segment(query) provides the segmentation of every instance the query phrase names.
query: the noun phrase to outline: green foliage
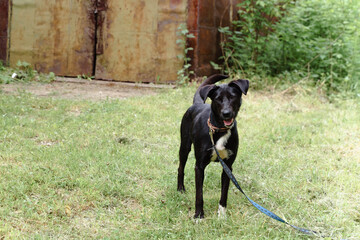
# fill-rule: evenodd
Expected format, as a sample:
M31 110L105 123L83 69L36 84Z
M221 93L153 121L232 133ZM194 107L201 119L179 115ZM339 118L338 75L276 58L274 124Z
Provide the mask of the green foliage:
M47 74L39 73L35 70L32 68L31 64L28 63L24 61L18 61L15 69L10 68L3 66L1 62L0 63L0 83L3 83L8 84L15 81L29 82L32 81L46 82L50 82L54 81L56 77L54 73L52 72L51 72Z
M17 67L16 71L17 77L15 77L24 81L31 81L33 80L37 73L37 71L32 68L30 64L24 61L18 61L16 65Z
M95 79L95 76L85 75L87 74L81 74L83 75L78 75L77 77L78 79L82 79L91 81L91 80Z
M3 65L2 61L0 61L0 84L3 83L7 84L11 82L12 81L11 74L10 74L8 69Z
M183 53L177 56L179 59L183 60L183 67L177 71L178 78L178 82L176 82L180 85L187 85L190 81L190 76L195 73L194 72L190 70L191 65L190 62L191 58L187 57L188 52L193 50L193 48L191 47L187 47L187 40L190 38L194 38L195 36L191 33L189 33L189 31L186 26L186 24L180 24L180 25L176 34L179 38L177 39L176 44L180 46L183 50Z
M358 9L354 7L353 2L349 1L314 0L312 1L300 1L296 3L295 7L290 9L287 15L276 25L274 34L269 35L269 42L266 56L269 63L269 70L271 74L277 74L286 71L291 72L295 70L306 70L306 76L310 77L325 84L330 89L335 90L350 89L356 87L348 82L357 82L356 77L351 75L355 66L354 57L360 58L359 51L359 47L352 46L352 42L359 23Z
M222 43L222 45L224 52L225 63L227 64L227 71L230 72L235 70L233 69L244 71L255 71L258 67L262 68L264 52L266 48L267 40L275 19L281 16L281 11L279 10L287 5L285 4L280 5L277 0L263 1L246 0L238 4L239 12L238 10L239 20L233 21L234 31L228 27L221 28L218 30L227 37L227 41Z
M360 47L358 30L360 26L359 15L359 1L309 0L292 2L276 1L261 1L249 0L241 3L239 12L240 20L233 22L234 31L227 27L219 30L226 36L226 40L223 44L224 54L224 68L228 73L253 74L265 73L271 76L277 76L290 73L299 76L294 78L296 82L303 79L314 84L323 85L330 91L348 90L353 91L359 90Z

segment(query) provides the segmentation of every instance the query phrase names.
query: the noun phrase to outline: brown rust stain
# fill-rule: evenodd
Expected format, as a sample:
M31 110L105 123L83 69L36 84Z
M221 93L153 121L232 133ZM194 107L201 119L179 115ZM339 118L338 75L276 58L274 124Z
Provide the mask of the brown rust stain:
M180 4L181 6L182 0L170 0L170 8L173 9L177 8Z
M105 0L95 0L94 9L93 11L92 22L94 26L94 33L97 35L94 38L96 43L95 50L95 54L99 55L104 53L104 38L103 40L104 33L104 24L106 16L106 12L108 8L107 1Z
M52 66L49 70L53 72L59 73L63 73L65 69L64 70L66 64L67 66L67 61L62 60L62 56L64 51L68 53L68 49L63 49L64 41L66 41L64 34L65 33L62 33L64 27L63 24L61 17L63 16L62 13L63 12L62 8L61 1L57 1L56 0L55 5L52 9L51 7L50 13L53 17L52 16L51 26L52 30L55 34L53 36L53 47L53 61Z
M7 0L0 0L0 47L0 61L2 61L5 63L7 63L8 43L8 23L9 5L9 1Z
M129 11L133 13L133 21L137 31L141 32L141 26L143 25L144 21L144 17L145 1L140 1L139 4L135 5L135 9Z
M193 51L189 51L188 56L191 60L192 68L195 72L195 76L201 76L213 74L214 71L210 64L210 61L218 62L219 56L221 55L220 44L221 39L218 30L219 24L230 24L230 18L234 13L229 11L234 11L236 8L236 4L242 0L234 0L230 1L226 0L188 0L188 15L187 24L189 31L196 36L192 39L188 39L187 44L195 50Z

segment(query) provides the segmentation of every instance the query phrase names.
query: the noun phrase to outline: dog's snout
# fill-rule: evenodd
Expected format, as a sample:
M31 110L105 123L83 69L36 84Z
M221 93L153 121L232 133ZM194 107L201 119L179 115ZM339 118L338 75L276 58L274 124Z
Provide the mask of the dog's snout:
M231 111L228 109L226 109L222 111L222 114L224 118L231 118Z

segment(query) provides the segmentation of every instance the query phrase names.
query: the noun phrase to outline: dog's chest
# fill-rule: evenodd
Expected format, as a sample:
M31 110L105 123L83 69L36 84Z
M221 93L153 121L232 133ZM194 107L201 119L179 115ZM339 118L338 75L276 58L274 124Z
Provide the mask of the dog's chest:
M216 141L215 146L219 154L222 159L226 159L230 157L232 155L232 151L228 149L224 148L227 143L231 135L231 131L229 129L225 134ZM217 155L214 149L212 150L211 161L216 161L217 159Z

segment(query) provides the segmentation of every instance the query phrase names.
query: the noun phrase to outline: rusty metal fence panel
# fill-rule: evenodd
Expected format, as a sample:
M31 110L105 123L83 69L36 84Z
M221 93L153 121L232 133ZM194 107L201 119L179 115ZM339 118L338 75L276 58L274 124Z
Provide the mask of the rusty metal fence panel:
M61 76L95 75L95 78L137 82L170 82L176 80L176 73L183 63L176 57L183 51L176 44L176 31L180 23L186 22L186 14L187 0L62 0L12 0L12 14L10 26L10 65L15 66L18 60L30 62L40 72L53 72Z
M136 82L140 81L151 82L157 81L162 82L168 82L176 80L177 75L177 70L181 68L182 63L177 57L182 51L176 44L176 35L177 27L186 20L186 12L187 0L107 0L106 7L102 9L101 28L99 39L98 49L102 49L98 53L96 68L96 77L104 79L115 79Z
M91 1L82 1L70 0L66 1L46 0L12 0L12 14L10 31L11 35L10 40L10 65L14 66L18 60L30 62L38 70L42 72L53 72L58 75L69 76L75 76L83 74L91 75L93 66L93 44L94 28L89 24L92 12L92 5Z

